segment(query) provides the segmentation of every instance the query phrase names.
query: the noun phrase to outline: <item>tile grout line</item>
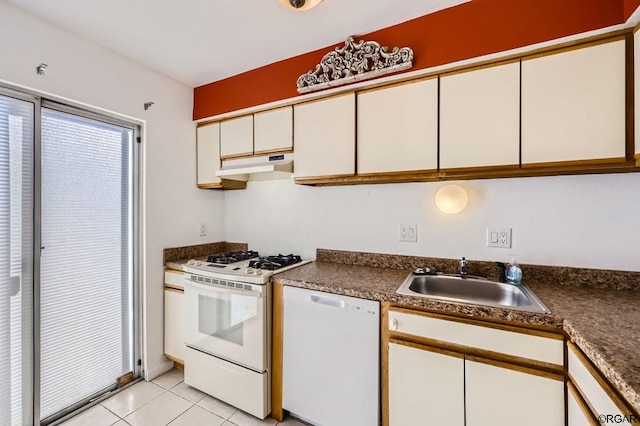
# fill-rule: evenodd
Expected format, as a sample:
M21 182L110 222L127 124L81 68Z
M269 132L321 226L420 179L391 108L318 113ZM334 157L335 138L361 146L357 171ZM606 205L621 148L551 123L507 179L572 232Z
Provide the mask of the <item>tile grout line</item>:
M115 413L107 407L102 404L103 401L101 401L101 402L97 404L106 410L110 413L117 417L119 420L115 422L112 424L118 423L118 421L123 420L125 420L117 414Z
M177 394L170 391L179 385L179 384L185 382L182 380L170 388L166 388L156 383L153 384L163 389L163 392L155 398L154 398L142 406L137 409L140 409L154 400L167 393L171 393L171 394L184 400L191 404L188 408L181 412L174 418L173 418L165 425L169 425L182 415L192 408L196 404ZM126 423L126 419L121 419L124 420ZM132 414L133 413L128 414L128 415Z
M123 417L121 417L117 416L126 423L130 425L130 423L126 421L126 419L125 418L129 416L138 411L158 398L164 394L169 391L169 390L157 384L152 381L147 381L149 382L144 382L152 384L158 387L163 391L148 401L144 404L129 413L128 413Z

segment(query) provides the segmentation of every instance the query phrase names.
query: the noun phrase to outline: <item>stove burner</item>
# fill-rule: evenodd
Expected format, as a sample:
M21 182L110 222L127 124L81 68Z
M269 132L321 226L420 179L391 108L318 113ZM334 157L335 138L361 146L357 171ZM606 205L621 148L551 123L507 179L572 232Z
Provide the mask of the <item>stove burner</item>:
M259 257L259 253L255 251L239 251L237 252L229 252L218 255L212 255L207 257L207 262L217 264L228 264L241 261L255 258Z
M297 255L282 255L280 254L276 256L265 256L261 257L257 260L251 260L249 263L249 268L269 270L274 270L297 263L301 262L301 257Z

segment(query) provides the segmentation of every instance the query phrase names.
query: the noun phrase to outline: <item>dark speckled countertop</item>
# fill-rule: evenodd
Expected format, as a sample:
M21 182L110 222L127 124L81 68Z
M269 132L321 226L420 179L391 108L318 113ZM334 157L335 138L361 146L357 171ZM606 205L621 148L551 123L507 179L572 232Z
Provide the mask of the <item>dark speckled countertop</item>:
M602 372L636 411L640 412L640 310L640 292L632 290L618 290L591 288L544 282L537 276L527 281L525 271L525 282L551 311L551 314L540 314L466 304L447 303L425 298L399 295L396 291L412 269L366 266L323 261L317 261L274 276L274 281L281 284L374 300L389 302L413 307L482 318L512 321L564 330L572 340Z

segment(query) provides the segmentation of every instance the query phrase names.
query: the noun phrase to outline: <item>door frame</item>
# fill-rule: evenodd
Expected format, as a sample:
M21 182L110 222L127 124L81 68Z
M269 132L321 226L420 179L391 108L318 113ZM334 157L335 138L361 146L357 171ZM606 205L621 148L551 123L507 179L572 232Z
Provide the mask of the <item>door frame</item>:
M144 370L142 337L143 333L143 309L142 290L144 274L144 250L143 165L142 144L145 122L131 118L126 118L119 114L64 99L57 100L55 96L44 95L36 91L21 87L15 87L0 80L0 95L6 96L34 103L33 178L33 277L32 302L33 306L32 319L32 398L31 402L32 424L55 424L65 420L68 415L79 408L75 406L63 411L54 417L49 417L45 423L40 420L40 371L41 365L40 346L40 292L41 288L40 273L42 244L41 215L41 115L43 107L133 130L132 156L131 161L132 194L130 200L132 209L131 262L133 320L133 368L134 378L140 378ZM89 398L91 402L86 405L86 409L100 400L98 394Z

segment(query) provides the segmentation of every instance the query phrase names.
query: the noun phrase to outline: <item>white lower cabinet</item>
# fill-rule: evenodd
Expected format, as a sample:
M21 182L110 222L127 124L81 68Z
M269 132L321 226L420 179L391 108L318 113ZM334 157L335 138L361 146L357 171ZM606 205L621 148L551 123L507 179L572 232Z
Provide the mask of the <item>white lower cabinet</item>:
M593 415L589 412L589 408L582 404L581 398L573 386L568 386L567 399L567 426L595 426L599 423L594 419Z
M569 394L574 393L573 399L576 403L582 399L587 409L582 409L582 417L576 409L571 408L571 396L569 400L569 426L588 424L602 424L606 425L623 424L636 424L640 416L631 409L616 393L608 382L596 369L578 347L573 344L568 344L568 358ZM591 417L585 412L591 411ZM583 418L587 419L587 424Z
M465 355L440 349L417 345L408 346L394 342L389 344L388 387L389 426L406 426L420 424L474 426L540 426L563 426L565 421L564 408L564 382L560 379L547 378L533 372L520 371L521 367L492 361L482 362L465 359Z
M173 358L174 360L183 361L185 357L185 350L183 326L184 320L184 293L178 290L170 289L165 288L164 293L164 350L165 354Z
M520 371L513 365L511 369L507 365L503 367L475 361L465 360L465 369L466 426L508 426L512 425L527 426L561 426L565 425L564 406L564 381L545 377L534 373Z
M437 425L464 426L464 360L462 355L441 351L437 352L390 342L389 347L389 425L396 426L428 424Z
M499 326L478 321L420 312L413 313L406 309L393 308L388 311L388 336L384 343L388 350L386 372L387 417L389 426L435 425L468 426L565 426L565 383L563 369L563 337L556 333L522 329L511 326Z

